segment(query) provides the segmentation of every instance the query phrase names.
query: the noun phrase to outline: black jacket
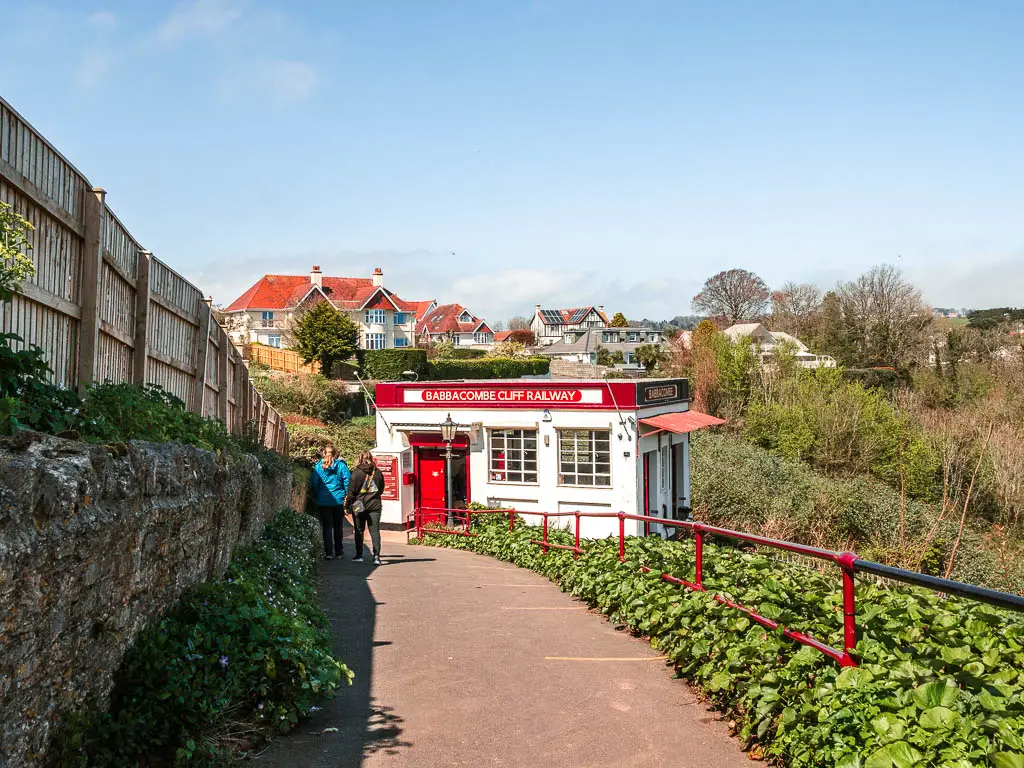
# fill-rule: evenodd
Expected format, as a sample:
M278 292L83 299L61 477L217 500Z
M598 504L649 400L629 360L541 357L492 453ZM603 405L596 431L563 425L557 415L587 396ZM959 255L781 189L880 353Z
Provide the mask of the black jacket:
M366 512L382 512L381 496L384 489L384 480L382 472L376 467L373 471L373 480L377 490L366 493L360 493L368 474L358 467L352 473L346 496L346 507L351 508L352 503L357 497L361 499Z

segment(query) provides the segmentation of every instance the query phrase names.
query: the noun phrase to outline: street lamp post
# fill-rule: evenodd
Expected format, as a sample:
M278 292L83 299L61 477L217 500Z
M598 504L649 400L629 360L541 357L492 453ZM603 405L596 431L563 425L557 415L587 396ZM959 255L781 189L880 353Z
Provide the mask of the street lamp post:
M446 445L445 460L446 458L446 496L447 524L450 526L454 525L454 518L452 510L453 502L453 490L451 465L452 453L452 443L455 438L457 430L457 423L453 421L449 413L445 421L440 425L442 438Z

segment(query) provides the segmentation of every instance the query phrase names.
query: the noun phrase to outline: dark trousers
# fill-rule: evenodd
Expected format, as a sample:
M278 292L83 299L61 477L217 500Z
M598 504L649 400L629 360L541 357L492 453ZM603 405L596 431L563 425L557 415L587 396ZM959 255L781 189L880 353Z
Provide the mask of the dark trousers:
M355 537L355 549L356 557L361 557L363 550L364 530L369 527L373 551L378 556L380 556L381 539L380 536L380 527L381 511L374 511L364 512L358 515L354 515Z
M317 505L318 514L322 528L324 551L327 556L343 556L344 525L344 507L340 505L327 506Z

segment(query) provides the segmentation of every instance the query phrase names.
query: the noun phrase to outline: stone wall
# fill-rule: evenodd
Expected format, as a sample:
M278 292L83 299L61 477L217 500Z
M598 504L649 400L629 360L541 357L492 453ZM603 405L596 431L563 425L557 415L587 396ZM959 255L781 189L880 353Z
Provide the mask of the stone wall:
M113 676L125 652L142 628L171 606L188 587L223 574L235 550L258 537L266 520L290 503L291 473L266 474L254 457L231 460L188 446L135 442L119 447L98 447L28 432L0 439L0 768L40 765L63 715L92 700L102 703L110 692Z

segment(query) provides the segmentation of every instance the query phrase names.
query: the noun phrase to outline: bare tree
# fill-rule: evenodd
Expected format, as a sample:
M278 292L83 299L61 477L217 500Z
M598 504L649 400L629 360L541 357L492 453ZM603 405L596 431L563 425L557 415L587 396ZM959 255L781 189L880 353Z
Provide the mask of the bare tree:
M768 304L769 294L767 286L763 280L752 272L740 269L731 269L717 274L707 280L702 289L692 300L692 306L695 311L711 317L723 317L730 323L759 318L764 314Z
M923 301L920 292L904 279L900 270L891 265L881 265L873 268L856 280L840 284L837 289L849 338L861 365L904 365L920 350L927 340L926 333L932 322L932 313Z
M786 332L806 341L813 335L820 318L823 299L822 292L816 285L808 283L797 283L789 281L771 295L772 306L771 329Z
M529 330L531 327L531 318L523 316L516 316L509 319L507 323L507 329L511 331L522 330Z

